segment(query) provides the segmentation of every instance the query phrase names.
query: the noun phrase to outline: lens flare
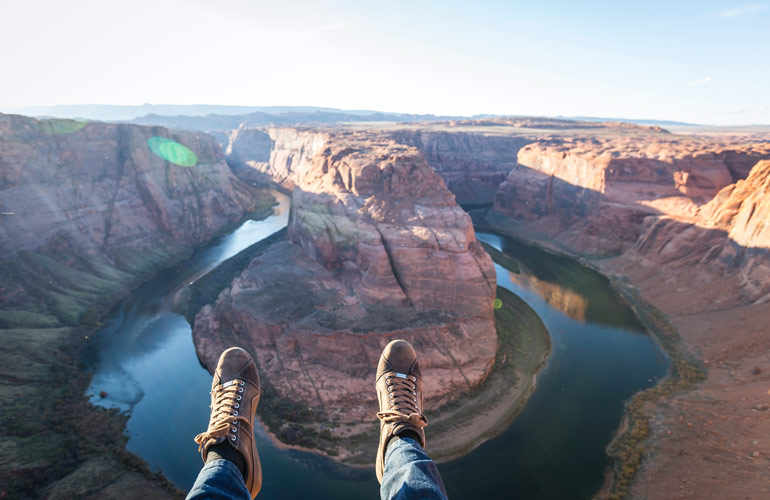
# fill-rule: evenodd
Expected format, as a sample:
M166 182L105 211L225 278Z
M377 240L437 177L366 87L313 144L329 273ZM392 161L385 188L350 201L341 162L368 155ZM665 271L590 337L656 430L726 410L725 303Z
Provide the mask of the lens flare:
M50 135L59 135L70 134L78 131L87 125L88 122L68 119L50 119L46 120L41 120L36 122L38 128L44 133Z
M503 305L501 299L497 298L495 298L493 302L493 305L494 309L500 309L502 306Z
M189 148L175 141L168 138L156 136L148 139L148 146L152 153L165 160L176 165L190 167L197 165L197 157Z

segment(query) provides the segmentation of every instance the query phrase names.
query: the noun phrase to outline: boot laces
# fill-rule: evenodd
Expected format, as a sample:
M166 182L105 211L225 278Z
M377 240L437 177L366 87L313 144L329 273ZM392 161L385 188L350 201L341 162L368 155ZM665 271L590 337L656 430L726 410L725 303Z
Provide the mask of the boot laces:
M211 440L218 442L222 438L229 438L233 443L237 440L238 424L241 421L249 423L249 418L239 414L244 386L244 381L236 379L217 386L212 392L211 416L207 431L196 436L194 440L199 444L199 453Z
M377 413L378 418L393 428L398 424L407 424L413 426L418 429L424 428L428 423L427 419L420 411L418 399L416 392L416 377L409 375L405 375L394 372L386 372L385 374L389 398L389 409Z

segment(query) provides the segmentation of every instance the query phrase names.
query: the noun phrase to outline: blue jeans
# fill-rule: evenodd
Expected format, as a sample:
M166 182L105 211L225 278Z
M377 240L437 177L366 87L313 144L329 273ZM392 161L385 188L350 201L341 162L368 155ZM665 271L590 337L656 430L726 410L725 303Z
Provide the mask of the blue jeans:
M407 439L394 439L389 443L385 457L385 465L380 493L382 500L446 500L447 496L441 477L435 465L415 440ZM189 500L231 500L235 499L250 500L251 498L240 472L232 462L225 460L212 460L203 467L186 499Z

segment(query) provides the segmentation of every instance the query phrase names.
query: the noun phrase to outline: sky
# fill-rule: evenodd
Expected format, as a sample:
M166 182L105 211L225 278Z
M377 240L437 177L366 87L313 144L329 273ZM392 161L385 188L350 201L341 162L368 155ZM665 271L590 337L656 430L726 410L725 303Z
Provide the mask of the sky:
M0 79L0 106L71 104L161 104L298 105L452 115L495 114L648 118L710 124L770 124L770 2L710 0L628 1L419 1L315 0L311 2L244 0L0 0L0 53L3 69Z

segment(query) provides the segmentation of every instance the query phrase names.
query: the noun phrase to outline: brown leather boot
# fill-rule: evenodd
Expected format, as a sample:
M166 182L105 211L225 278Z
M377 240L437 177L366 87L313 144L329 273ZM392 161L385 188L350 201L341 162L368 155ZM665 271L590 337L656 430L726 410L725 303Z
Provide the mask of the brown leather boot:
M262 481L261 466L254 437L253 423L260 396L260 383L256 365L247 351L238 347L233 347L224 351L220 357L213 378L211 394L211 415L207 431L195 437L195 442L199 444L199 449L205 464L209 449L213 445L226 441L244 457L244 480L252 498L256 497L261 487Z
M428 423L427 418L422 414L423 400L422 378L416 353L408 342L401 340L394 340L386 346L380 358L376 374L375 385L378 397L380 411L376 414L380 421L380 440L376 460L376 474L379 482L382 483L385 455L388 444L392 438L406 430L411 430L419 437L420 445L425 448L425 434L423 429Z

